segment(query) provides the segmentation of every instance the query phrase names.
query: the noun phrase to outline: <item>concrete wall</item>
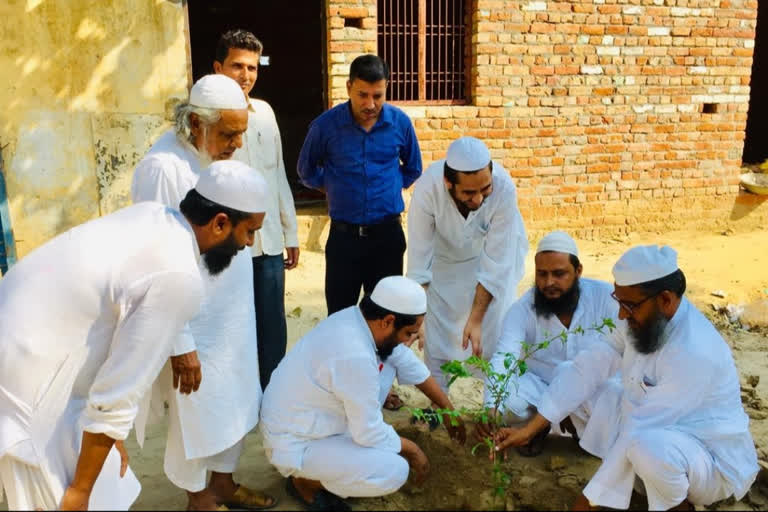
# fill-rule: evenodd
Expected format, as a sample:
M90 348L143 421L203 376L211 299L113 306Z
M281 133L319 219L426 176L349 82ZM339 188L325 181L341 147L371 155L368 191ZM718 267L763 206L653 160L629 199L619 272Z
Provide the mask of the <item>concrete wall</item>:
M173 96L185 97L187 88L187 56L185 32L185 12L180 1L156 0L121 0L115 3L92 0L6 0L0 3L0 70L0 145L4 146L5 170L13 228L20 257L50 238L72 226L128 204L128 187L133 167L165 125L166 102Z
M765 198L740 191L738 185L750 90L750 81L758 0L469 0L468 25L470 29L470 104L465 106L404 106L414 122L426 164L443 157L449 142L462 135L473 135L487 142L495 159L502 161L518 185L520 209L530 230L538 231L561 227L581 236L667 229L717 229L735 224L750 227L765 226L768 214ZM329 100L334 104L347 100L344 86L350 62L361 53L376 51L376 2L372 0L328 0ZM362 17L362 28L344 27L345 17ZM717 113L704 113L703 104L717 104Z

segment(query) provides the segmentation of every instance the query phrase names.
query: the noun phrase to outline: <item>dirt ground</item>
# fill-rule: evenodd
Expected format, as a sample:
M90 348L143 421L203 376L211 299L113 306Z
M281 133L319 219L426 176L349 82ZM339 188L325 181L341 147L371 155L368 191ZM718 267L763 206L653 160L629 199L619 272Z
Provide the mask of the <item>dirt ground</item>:
M717 504L718 510L768 509L768 404L762 400L768 400L768 342L764 334L751 332L732 326L714 311L729 304L743 304L768 298L768 231L741 233L731 231L724 233L665 233L636 235L620 239L579 242L585 276L611 280L610 269L620 254L633 244L666 243L678 250L680 265L687 275L689 286L688 295L699 308L710 314L731 345L744 382L743 397L752 420L751 427L764 469L750 492L742 502ZM564 509L573 501L599 465L598 460L581 451L571 439L551 436L545 452L539 457L527 459L513 455L505 466L513 479L505 500L494 500L491 494L490 466L485 456L471 456L468 448L453 444L442 429L430 434L409 425L408 413L404 410L385 416L404 435L417 441L431 459L432 472L426 484L419 488L407 485L397 493L383 498L349 500L352 507L359 510L521 509L540 510ZM320 252L302 251L300 268L287 273L287 301L289 346L325 316L323 289L324 258ZM185 495L170 484L163 474L164 426L152 428L143 452L130 440L131 465L141 481L143 490L134 508L149 510L180 510L186 507ZM258 433L247 436L246 449L235 479L246 485L268 490L281 500L277 510L296 510L299 505L285 494L283 478L266 462ZM451 393L454 403L460 405L478 404L481 398L481 382L468 380L453 386ZM400 387L399 393L409 405L424 406L426 401L415 388ZM526 276L521 284L521 291L532 284L533 254L531 249L526 264ZM644 501L633 499L633 508L643 509ZM713 291L726 297L712 296Z

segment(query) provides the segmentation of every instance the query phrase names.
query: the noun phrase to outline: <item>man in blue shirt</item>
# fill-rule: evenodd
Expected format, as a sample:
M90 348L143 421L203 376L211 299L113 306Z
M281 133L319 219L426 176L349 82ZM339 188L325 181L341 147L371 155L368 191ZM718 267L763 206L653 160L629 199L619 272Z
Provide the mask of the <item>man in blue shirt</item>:
M375 55L363 55L352 61L347 89L350 100L327 111L313 121L303 145L297 167L303 185L326 192L332 222L325 253L326 261L325 291L328 315L358 303L361 287L369 294L381 278L391 275L402 275L405 238L400 222L400 215L404 208L402 189L407 188L420 176L422 169L421 153L412 123L402 110L385 102L389 71L385 62Z

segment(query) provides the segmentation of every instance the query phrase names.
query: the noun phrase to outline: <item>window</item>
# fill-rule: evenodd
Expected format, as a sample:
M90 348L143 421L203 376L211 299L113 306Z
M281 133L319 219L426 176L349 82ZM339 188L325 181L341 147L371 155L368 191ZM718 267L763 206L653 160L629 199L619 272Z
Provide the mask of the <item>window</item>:
M388 96L390 100L399 102L459 104L466 103L467 96L466 63L467 58L466 31L468 16L466 7L470 0L378 0L378 53L390 66L390 82Z

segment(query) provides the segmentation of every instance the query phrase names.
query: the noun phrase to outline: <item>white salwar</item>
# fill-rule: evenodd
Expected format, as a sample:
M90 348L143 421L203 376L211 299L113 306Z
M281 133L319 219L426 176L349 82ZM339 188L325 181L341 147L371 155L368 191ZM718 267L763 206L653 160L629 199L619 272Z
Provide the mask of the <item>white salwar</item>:
M675 506L686 498L695 505L706 505L733 495L739 500L747 492L758 472L756 452L741 401L738 373L728 346L713 326L687 299L683 298L681 304L664 331L662 348L651 354L640 354L633 348L625 322L621 322L610 343L595 343L561 366L540 402L539 413L553 423L557 423L579 404L584 402L616 370L621 370L622 386L605 387L579 442L584 449L604 460L583 493L593 504L620 509L628 507L636 476L642 481L651 510L664 510Z
M582 334L570 333L564 343L560 338L551 342L549 346L536 352L526 360L527 371L515 381L510 382L508 397L502 405L502 411L510 413L521 420L526 420L532 407L538 408L541 397L555 376L558 367L562 362L571 360L579 353L595 343L604 343L602 334L589 329L603 324L604 319L610 319L616 324L618 317L618 304L611 296L614 287L606 282L583 278L579 278L579 300L571 319L570 328L580 327L586 331ZM497 373L505 373L504 364L505 354L510 353L519 358L522 352L522 343L535 345L568 330L553 313L549 318L535 314L534 305L535 288L531 288L509 308L503 320L501 334L496 352L491 359L491 365ZM578 435L582 434L592 406L588 401L569 413ZM494 406L486 384L485 400L486 406ZM609 332L605 327L605 335Z
M416 182L408 213L408 265L407 276L422 284L429 284L427 292L427 311L425 319L425 362L442 388L446 390L446 381L439 367L442 363L455 359L465 359L471 355L471 345L464 351L461 346L463 332L471 310L477 284L481 284L493 297L482 324L483 355L487 360L495 353L502 316L516 296L517 287L524 273L524 260L529 246L518 206L515 186L505 169L497 162L493 162L493 190L478 210L470 212L466 219L462 216L447 189L444 178L444 159L432 164Z
M371 332L357 305L335 313L321 322L295 345L277 367L264 394L261 423L266 453L270 461L282 475L319 480L327 490L341 497L365 497L382 496L394 492L404 484L408 477L409 465L400 455L401 441L394 429L383 421L382 405L396 375L400 384L422 384L430 376L427 368L408 347L399 344L384 364L379 360Z
M124 440L133 426L141 398L146 394L170 355L175 338L198 310L204 288L198 268L199 249L191 227L180 214L154 202L129 207L69 230L29 254L0 280L0 481L7 494L10 509L56 509L74 476L83 432L104 434L116 440ZM124 478L119 478L120 457L116 449L111 449L90 497L91 509L128 509L141 489L130 468Z
M171 414L176 413L170 421L165 456L166 474L176 486L191 492L199 492L205 488L207 471L233 472L242 449L242 440L258 423L261 390L259 376L251 257L248 251L240 251L233 259L229 267L216 276L211 276L201 261L200 272L206 285L205 297L199 314L189 323L189 335L178 338L173 355L179 355L196 350L201 364L202 380L199 390L188 395L182 395L172 388L172 372L168 367L158 379L153 399L169 401ZM194 147L179 140L172 130L161 136L135 170L131 189L133 202L152 200L176 207L196 184L201 168L200 159ZM137 427L138 438L143 439L143 429ZM149 404L144 404L144 416L148 415Z
M251 251L252 256L271 255L281 255L285 247L298 247L297 220L293 198L286 174L283 157L281 136L273 110L266 101L250 98L250 105L247 130L243 135L243 146L234 152L233 159L241 161L258 171L267 182L270 192L267 196L266 213L262 227L256 234Z

